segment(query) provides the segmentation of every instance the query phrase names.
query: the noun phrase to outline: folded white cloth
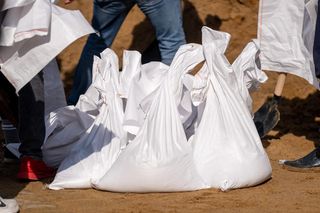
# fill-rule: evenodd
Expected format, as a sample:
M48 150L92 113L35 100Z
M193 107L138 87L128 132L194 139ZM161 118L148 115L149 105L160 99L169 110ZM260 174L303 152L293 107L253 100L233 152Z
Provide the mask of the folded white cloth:
M314 39L317 15L317 10L318 0L307 0L303 1L299 0L294 0L290 1L284 0L261 0L260 3L258 27L258 38L261 50L261 65L263 70L268 70L273 71L290 73L301 77L307 80L311 84L317 88L319 88L319 84L315 75L315 71L313 57L313 51Z
M13 4L6 3L11 0L6 0L5 4L8 9L0 13L2 16L2 28L6 30L0 36L4 38L0 43L0 57L1 71L15 88L17 92L28 82L68 45L77 39L87 34L94 33L93 29L79 11L72 11L61 8L53 4L48 0L34 0L32 4L28 1L17 3L18 7ZM11 18L8 21L7 17ZM22 6L20 6L26 4L28 5Z

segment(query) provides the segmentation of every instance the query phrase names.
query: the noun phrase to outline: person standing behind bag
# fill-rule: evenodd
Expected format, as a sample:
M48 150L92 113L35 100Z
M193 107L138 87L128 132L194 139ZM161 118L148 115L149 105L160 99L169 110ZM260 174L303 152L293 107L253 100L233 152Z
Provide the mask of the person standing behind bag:
M108 47L110 47L121 25L132 7L136 4L150 20L155 29L157 39L159 43L159 47L161 56L161 61L169 66L176 52L181 45L186 43L185 36L182 25L182 20L180 0L98 0L94 0L94 7L92 23L93 28L96 30L97 34L91 34L88 39L86 44L83 50L75 72L73 87L70 95L68 99L68 104L75 105L78 100L80 95L85 93L92 81L92 72L93 56L98 54ZM65 0L66 5L74 1L75 0Z
M304 171L304 169L312 170L316 169L320 169L320 146L319 146L305 156L299 159L290 161L286 160L283 163L284 167L289 170L300 171ZM313 50L313 54L315 69L315 73L319 81L320 77L320 28L319 5L320 1L318 1L318 15L316 24L315 35Z
M17 96L13 87L0 71L0 103L2 109L6 108L6 110L1 110L0 114L2 118L6 118L11 121L14 125L19 127L19 136L21 143L19 150L21 157L20 169L18 175L18 179L37 180L54 176L55 170L46 166L42 159L42 152L41 147L45 137L45 122L44 89L43 72L41 71L28 83L19 91Z

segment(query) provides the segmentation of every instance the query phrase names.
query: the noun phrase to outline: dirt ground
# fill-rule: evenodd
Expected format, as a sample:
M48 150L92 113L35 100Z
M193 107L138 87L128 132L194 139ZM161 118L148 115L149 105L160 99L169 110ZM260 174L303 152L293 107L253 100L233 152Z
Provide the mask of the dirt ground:
M284 169L277 163L281 159L293 159L303 156L314 148L319 142L320 107L319 109L320 94L303 79L293 76L288 76L283 95L283 99L280 106L281 120L277 127L264 139L263 143L272 164L273 172L272 179L256 187L222 192L214 189L180 193L154 193L148 194L114 193L91 190L72 190L52 191L45 188L50 179L43 182L21 183L15 179L17 164L0 164L0 192L2 197L14 197L18 200L22 213L47 213L51 212L60 213L123 212L320 212L319 206L320 196L320 173L305 173L291 172ZM230 33L232 37L227 54L228 59L232 62L246 44L251 39L256 37L258 5L258 0L185 0L184 5L184 25L188 42L201 42L201 36L200 29L203 24L212 28ZM121 58L123 49L135 49L141 51L145 50L154 40L154 34L151 26L139 9L135 7L129 14L118 35L112 47ZM61 76L64 81L67 94L72 84L72 76L86 38L82 38L70 46L58 56L61 72ZM276 82L277 74L273 72L267 72L269 79L253 97L255 110L272 94ZM92 0L79 0L66 7L70 9L80 9L89 21L91 18Z

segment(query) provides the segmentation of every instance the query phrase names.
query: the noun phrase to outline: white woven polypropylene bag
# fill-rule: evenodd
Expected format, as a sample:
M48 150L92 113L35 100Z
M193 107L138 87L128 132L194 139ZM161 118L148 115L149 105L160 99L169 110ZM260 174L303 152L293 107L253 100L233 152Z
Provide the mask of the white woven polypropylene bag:
M256 185L266 180L271 177L271 166L267 155L264 150L260 139L254 124L249 110L240 93L236 76L232 67L229 63L224 55L226 49L230 38L229 34L212 30L208 28L202 28L203 45L207 66L209 70L209 86L204 110L201 121L192 141L194 152L194 160L198 171L206 183L212 187L225 190Z

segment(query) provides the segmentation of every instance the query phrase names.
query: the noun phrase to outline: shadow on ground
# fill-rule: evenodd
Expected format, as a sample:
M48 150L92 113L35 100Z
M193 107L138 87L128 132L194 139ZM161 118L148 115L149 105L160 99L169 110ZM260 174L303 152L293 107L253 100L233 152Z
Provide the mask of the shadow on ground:
M278 139L288 133L291 133L297 136L305 136L307 140L309 140L313 142L315 146L320 146L320 134L319 130L320 126L320 106L319 108L320 100L320 92L316 91L307 97L303 99L296 97L292 99L282 98L279 106L280 116L280 120L278 124L274 129L277 133L274 135L267 135L263 140L266 148L269 144L268 140L274 139Z

